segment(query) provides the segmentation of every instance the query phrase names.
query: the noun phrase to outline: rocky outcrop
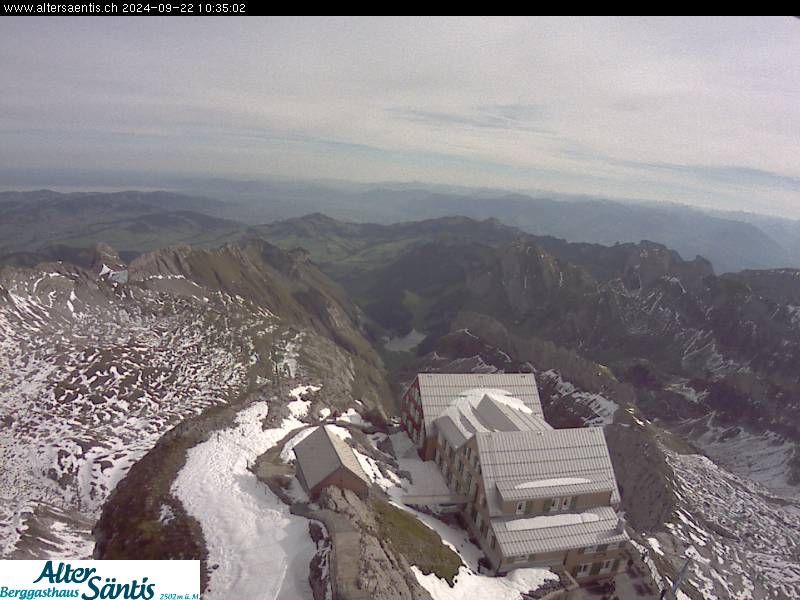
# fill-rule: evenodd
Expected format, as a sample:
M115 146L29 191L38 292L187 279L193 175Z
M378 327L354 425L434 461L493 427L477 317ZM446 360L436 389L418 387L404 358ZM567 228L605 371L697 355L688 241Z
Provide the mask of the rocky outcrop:
M349 490L330 487L323 490L319 500L321 510L312 512L308 516L324 522L333 542L330 557L331 580L334 599L341 600L431 600L429 593L418 584L407 561L386 542L377 536L377 525L374 514L368 505Z
M663 529L665 523L669 521L677 505L677 500L672 482L673 474L659 445L646 429L636 424L616 423L606 427L604 431L621 495L622 507L629 522L638 531L651 531Z
M106 243L101 242L96 244L92 250L92 258L91 269L100 274L105 266L108 270L118 271L125 270L127 267L122 260L116 250Z

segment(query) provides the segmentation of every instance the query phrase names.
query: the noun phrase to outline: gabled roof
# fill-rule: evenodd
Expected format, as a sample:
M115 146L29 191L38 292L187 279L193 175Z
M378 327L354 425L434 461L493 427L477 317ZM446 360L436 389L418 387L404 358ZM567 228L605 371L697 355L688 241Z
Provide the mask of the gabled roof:
M309 491L331 474L341 468L345 468L364 481L369 485L370 481L362 468L354 452L343 439L324 426L319 426L316 430L294 446L293 451L304 475Z
M572 429L479 433L475 434L488 508L492 517L502 515L500 503L505 494L518 500L543 497L537 483L548 482L553 489L559 488L559 495L576 495L580 485L596 487L598 492L610 488L612 505L620 501L614 473L602 428L577 428ZM585 480L578 483L569 483L564 479Z
M540 554L596 545L616 543L629 539L619 518L611 507L601 507L588 510L581 514L570 513L536 517L528 519L520 518L510 520L495 518L491 520L493 531L504 557L534 554Z
M443 374L419 373L418 378L423 412L426 429L430 432L433 421L440 417L450 404L459 398L482 397L488 392L502 396L508 396L519 399L537 417L544 418L535 378L532 373L457 374Z
M542 418L538 416L520 400L509 396L489 392L482 396L458 397L435 422L436 428L454 448L458 448L478 432L540 430L548 430L552 427Z

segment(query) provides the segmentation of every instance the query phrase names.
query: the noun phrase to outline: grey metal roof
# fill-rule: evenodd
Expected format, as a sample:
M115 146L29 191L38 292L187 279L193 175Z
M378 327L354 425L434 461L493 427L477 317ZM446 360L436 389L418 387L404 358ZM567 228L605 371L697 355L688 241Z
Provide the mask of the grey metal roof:
M362 468L354 452L343 439L324 426L319 426L316 430L294 446L293 451L302 470L309 489L313 488L330 474L343 467L369 484L370 480Z
M620 521L614 510L608 506L584 511L598 516L598 520L594 521L518 530L509 529L510 520L495 518L491 520L493 531L503 555L507 557L561 551L602 544L609 544L627 540L628 537L623 528L618 528ZM551 519L557 522L555 514Z
M583 483L564 483L545 486L541 485L534 488L519 488L519 485L527 482L498 481L496 485L501 497L505 501L516 501L560 497L601 492L609 492L613 494L616 488L615 482L607 478L606 474L599 474L601 478Z
M538 430L553 429L544 419L536 415L516 398L488 393L481 397L469 398L458 397L435 422L436 429L441 432L450 444L457 449L477 432Z
M537 416L543 418L541 403L534 375L530 373L459 374L443 374L421 373L418 376L425 426L430 432L433 421L439 417L451 403L461 395L472 390L491 390L520 399Z
M554 478L574 477L588 479L592 482L605 482L612 488L611 504L619 503L619 494L614 473L602 428L576 428L572 429L477 433L476 438L483 481L490 515L497 516L501 515L499 485L508 490L521 483ZM531 489L533 498L539 490Z

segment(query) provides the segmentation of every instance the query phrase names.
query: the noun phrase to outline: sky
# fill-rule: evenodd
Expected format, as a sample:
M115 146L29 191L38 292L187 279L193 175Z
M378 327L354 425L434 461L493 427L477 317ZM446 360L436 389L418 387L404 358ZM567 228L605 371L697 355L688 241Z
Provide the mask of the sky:
M46 173L66 169L247 178L337 179L363 182L410 181L674 202L723 210L742 210L800 218L800 20L792 18L323 18L5 18L0 21L0 163L6 171L36 169L45 188L57 185Z

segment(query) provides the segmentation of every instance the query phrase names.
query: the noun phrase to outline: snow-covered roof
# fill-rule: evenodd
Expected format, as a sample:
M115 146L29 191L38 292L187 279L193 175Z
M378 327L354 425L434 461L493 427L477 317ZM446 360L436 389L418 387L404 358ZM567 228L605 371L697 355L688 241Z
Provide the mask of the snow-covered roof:
M533 517L513 519L509 521L505 521L505 527L506 531L526 531L532 529L538 529L561 526L596 522L600 520L600 516L596 512L588 511L584 513L566 513L550 515L541 515Z
M501 498L505 501L515 501L570 496L601 492L609 492L613 494L616 489L616 485L613 478L609 478L608 473L602 472L588 477L560 477L521 481L497 481L496 486Z
M441 432L451 446L458 448L477 432L540 430L553 429L544 419L538 416L519 399L489 391L480 396L472 393L457 397L453 402L435 422L436 429Z
M601 507L588 510L582 513L561 514L509 520L496 518L492 519L493 530L503 556L517 556L561 551L569 549L620 542L628 539L621 522L614 510L610 507Z
M489 512L492 517L503 514L500 504L503 499L518 500L573 495L598 491L611 491L611 504L619 503L619 495L612 465L602 428L576 428L572 429L495 432L480 432L475 434ZM535 482L545 482L540 486L530 484Z
M326 426L321 426L294 446L293 450L305 478L306 484L310 490L339 468L345 468L364 481L369 484L370 480L362 468L354 452L341 437L337 435Z
M432 423L458 398L481 398L487 393L499 396L505 396L516 399L535 416L543 419L543 414L535 377L532 373L455 374L443 374L419 373L418 378L423 414L426 427L430 432Z

